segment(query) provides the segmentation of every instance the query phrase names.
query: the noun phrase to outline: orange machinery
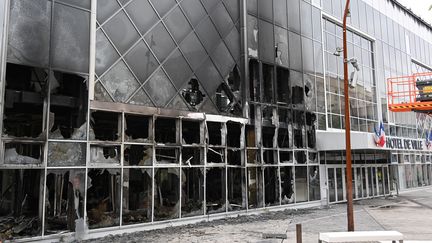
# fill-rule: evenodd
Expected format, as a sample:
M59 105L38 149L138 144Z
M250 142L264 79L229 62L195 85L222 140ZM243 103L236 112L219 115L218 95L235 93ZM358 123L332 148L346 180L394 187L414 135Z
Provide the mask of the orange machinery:
M424 113L431 115L432 113L432 72L428 72L426 73L416 73L410 76L404 76L400 77L388 78L387 82L388 100L388 106L390 111L397 112L401 112L412 111Z

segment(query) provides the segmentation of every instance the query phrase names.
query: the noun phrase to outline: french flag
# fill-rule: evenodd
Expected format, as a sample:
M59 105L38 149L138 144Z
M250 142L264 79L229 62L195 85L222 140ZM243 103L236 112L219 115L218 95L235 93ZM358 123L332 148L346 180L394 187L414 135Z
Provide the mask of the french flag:
M375 144L380 147L384 147L384 146L386 142L385 135L384 126L382 122L380 122L380 125L378 130L378 132L376 128L374 128L375 134Z

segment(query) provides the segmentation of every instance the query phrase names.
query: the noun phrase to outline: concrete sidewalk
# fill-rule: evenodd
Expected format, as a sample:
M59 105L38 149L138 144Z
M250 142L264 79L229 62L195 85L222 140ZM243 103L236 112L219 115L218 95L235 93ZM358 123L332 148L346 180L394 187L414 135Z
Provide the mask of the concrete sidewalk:
M111 242L279 242L295 242L295 225L301 222L303 229L303 243L318 243L318 232L341 231L346 231L346 204L338 204L325 209L288 210L221 220L159 230L138 232L116 236L109 236L104 238L88 241L104 243ZM386 199L382 198L356 201L354 206L355 230L395 230L403 233L407 242L419 241L423 243L432 241L432 187L401 194L399 197ZM278 234L287 234L288 239L263 239L263 233Z

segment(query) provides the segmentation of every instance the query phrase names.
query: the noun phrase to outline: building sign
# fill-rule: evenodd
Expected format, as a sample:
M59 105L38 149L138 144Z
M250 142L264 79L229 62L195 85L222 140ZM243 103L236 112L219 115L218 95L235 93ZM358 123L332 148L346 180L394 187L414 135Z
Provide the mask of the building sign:
M423 150L423 141L419 140L412 139L394 138L387 138L386 141L386 148L393 149L413 150Z

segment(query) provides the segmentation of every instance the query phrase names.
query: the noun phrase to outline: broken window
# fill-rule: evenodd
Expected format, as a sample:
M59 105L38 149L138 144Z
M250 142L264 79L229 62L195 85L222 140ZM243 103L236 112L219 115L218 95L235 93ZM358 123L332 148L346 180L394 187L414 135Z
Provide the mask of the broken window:
M232 149L228 149L227 156L227 161L228 165L241 165L243 164L244 150Z
M255 126L246 126L245 131L246 129L245 135L246 139L246 147L256 147Z
M291 110L283 108L279 108L277 109L279 120L279 124L284 126L288 126L292 121L291 116Z
M121 153L120 146L106 145L92 145L94 144L90 145L90 164L96 166L100 166L104 165L108 166L113 165L120 165L120 157Z
M223 124L222 123L212 122L207 122L207 123L208 143L211 145L223 145L222 134L222 128Z
M279 205L280 203L279 196L280 198L279 191L279 177L278 168L276 167L265 167L264 170L265 198L265 204L266 206L270 206Z
M277 99L278 103L280 103L284 105L289 105L291 100L290 95L290 91L289 86L290 88L289 79L289 70L279 67L276 68L277 76Z
M304 85L305 99L306 109L310 111L316 111L316 104L315 87L315 83L311 76L304 74Z
M249 167L248 169L247 167L248 175L247 173L248 193L248 208L258 208L263 207L263 181L262 168L260 167Z
M87 139L86 133L87 129L86 123L87 117L87 87L85 79L77 75L54 71L50 81L50 120L49 129L50 133L49 137L53 139L62 139L85 140Z
M273 148L274 146L274 145L275 127L262 127L262 143L263 147L269 148Z
M291 147L291 144L289 130L285 128L279 128L278 131L278 138L277 140L279 149L280 148L287 148Z
M300 150L296 151L294 151L294 157L297 164L306 164L307 161L306 156L306 151Z
M200 104L203 100L205 96L205 94L200 90L200 86L198 80L194 78L192 78L188 83L189 87L187 89L183 89L182 91L182 95L188 104L194 107Z
M210 146L207 150L207 164L218 163L225 163L225 149L221 148L210 148Z
M152 119L151 117L134 115L126 114L125 117L125 141L144 143L149 143L152 141L151 130L152 130L150 124L151 126Z
M304 202L308 201L308 178L307 167L305 166L296 166L295 169L295 185L296 203L300 202Z
M86 143L77 143L55 142L48 142L48 166L56 167L57 166L84 166L86 163Z
M183 165L189 165L187 166L196 165L203 165L204 163L204 149L200 147L183 147L182 150L182 161Z
M308 163L313 164L318 164L318 153L314 152L308 152Z
M242 124L233 122L228 122L226 125L227 129L227 133L226 137L227 141L227 146L229 147L236 148L240 148L241 146L241 137L242 131L241 132L242 127Z
M292 87L291 88L292 99L292 104L295 105L304 104L304 94L305 96L303 81L303 77L301 73L294 71L293 70L290 74L290 83Z
M179 209L180 187L180 170L177 168L164 168L162 169L155 169L154 207L154 217L155 221L177 218L179 217Z
M247 163L250 164L259 164L261 160L260 151L259 149L247 149Z
M182 120L182 139L184 144L202 144L201 133L202 135L201 129L201 125L200 121L184 120Z
M309 187L309 201L321 200L320 187L319 166L311 166L309 168L308 166L309 176L309 183L308 181Z
M47 97L48 83L48 71L43 69L8 63L6 67L6 83L4 101L4 113L3 136L12 137L24 137L41 138L44 124L43 107L44 101Z
M229 169L228 167L228 200L229 204L228 207L228 211L234 211L241 210L246 208L246 204L245 185L244 181L245 181L244 169L242 168L234 168L230 167Z
M152 165L153 153L153 149L151 146L137 145L124 145L124 163L125 165L134 166L150 166Z
M263 82L263 93L262 98L263 98L262 102L267 103L274 103L274 97L273 92L274 86L273 88L274 72L274 67L270 65L264 64L262 64Z
M158 147L155 149L156 157L156 162L160 164L179 164L179 150L178 148L162 147Z
M182 169L182 178L182 203L181 216L184 217L203 215L204 211L203 203L204 201L204 177L203 173L204 169L202 168L186 168Z
M306 112L306 119L307 131L307 135L308 147L311 148L315 148L316 146L316 137L315 126L316 116L314 113Z
M39 143L20 143L13 142L9 143L4 143L4 163L6 164L23 165L27 165L32 164L37 165L42 164L43 154L43 144Z
M282 189L281 196L281 200L282 204L286 204L293 203L295 202L294 185L293 166L283 166L285 167L280 167L281 185L281 191Z
M305 117L304 112L299 110L293 110L293 119L294 125L293 123L294 146L298 148L302 148L305 147L305 133L304 129L305 125L305 121L304 123Z
M26 237L41 235L42 227L41 228L42 206L42 201L40 197L43 193L43 175L41 170L0 170L0 184L1 188L0 209L1 224L0 225L0 239L4 240L9 239L9 240Z
M157 143L168 144L175 144L178 142L177 127L178 127L177 120L168 118L157 117L155 121L155 139Z
M124 225L135 224L139 223L150 222L152 217L152 173L151 169L126 169L126 167L123 171L123 204L122 221Z
M269 125L274 124L273 117L274 116L273 111L273 106L265 105L263 105L262 108L262 119L264 124L265 122L265 125Z
M119 169L89 169L88 174L87 206L87 211L89 228L93 229L114 226L119 226L120 202L121 199L120 194L121 178Z
M101 111L93 111L91 115L92 119L91 120L91 127L94 132L94 139L91 134L90 139L93 139L105 141L116 141L120 140L121 122L121 115L117 113Z
M206 175L206 189L207 187L206 193L207 213L210 214L216 213L225 212L226 208L226 193L225 182L225 168L208 168Z
M270 150L266 149L264 150L263 151L263 155L264 163L269 164L277 164L277 151L273 150Z
M293 152L291 151L287 151L279 150L279 157L280 163L293 163Z
M67 231L73 232L80 226L75 224L84 221L75 221L79 219L83 220L84 216L85 179L85 170L49 170L46 180L46 194L47 192L45 207L46 207L45 214L46 219L45 228L45 234L52 234Z

